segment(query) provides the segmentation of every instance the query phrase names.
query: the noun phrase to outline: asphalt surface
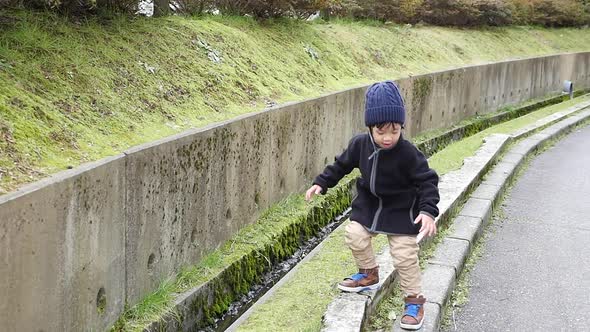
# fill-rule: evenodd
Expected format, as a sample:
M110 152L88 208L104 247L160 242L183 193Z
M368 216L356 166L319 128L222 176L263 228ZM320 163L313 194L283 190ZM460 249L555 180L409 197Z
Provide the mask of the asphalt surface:
M565 137L553 147L535 158L515 185L501 207L503 211L490 227L483 249L483 254L473 269L470 278L471 285L468 304L456 312L454 322L446 331L590 331L590 125Z

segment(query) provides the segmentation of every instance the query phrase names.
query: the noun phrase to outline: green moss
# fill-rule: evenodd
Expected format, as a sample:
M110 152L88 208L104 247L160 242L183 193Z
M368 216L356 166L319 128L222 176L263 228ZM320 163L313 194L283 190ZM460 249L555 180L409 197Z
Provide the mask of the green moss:
M412 92L413 96L413 109L418 110L422 109L424 105L426 97L430 94L432 87L432 77L421 77L414 80Z
M107 302L106 296L104 288L101 288L99 291L97 298L97 312L101 315L104 313L106 308Z

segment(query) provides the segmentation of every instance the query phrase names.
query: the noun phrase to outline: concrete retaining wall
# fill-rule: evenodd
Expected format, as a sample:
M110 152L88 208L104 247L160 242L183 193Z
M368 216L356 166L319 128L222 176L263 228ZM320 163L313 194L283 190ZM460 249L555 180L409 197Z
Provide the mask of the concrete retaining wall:
M134 148L121 155L64 172L0 198L0 306L0 326L2 330L38 330L53 331L104 330L114 322L123 309L125 301L132 305L157 287L161 280L176 273L183 265L195 263L242 227L256 220L260 212L292 192L301 191L346 144L353 134L363 131L363 109L365 86L298 103L292 103ZM552 56L469 67L397 80L408 106L406 137L428 130L447 127L473 115L486 113L507 105L561 91L563 79L573 80L577 88L590 87L590 52Z
M0 331L68 331L103 330L113 323L124 307L126 291L125 276L126 272L125 259L125 157L120 155L68 171L28 187L23 191L0 197L0 302Z

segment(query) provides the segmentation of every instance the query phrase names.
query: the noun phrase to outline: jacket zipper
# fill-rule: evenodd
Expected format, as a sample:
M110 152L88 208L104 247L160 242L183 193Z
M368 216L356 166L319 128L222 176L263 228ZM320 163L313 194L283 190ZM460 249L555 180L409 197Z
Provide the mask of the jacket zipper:
M413 227L415 226L414 221L413 210L416 202L416 198L414 197L410 210L409 214L410 218L410 223L412 226Z
M374 216L372 224L370 230L374 232L376 229L378 221L379 216L381 212L383 206L381 197L379 197L376 193L375 187L377 167L378 165L379 150L377 150L373 158L373 161L370 182L370 188L373 195L378 198L379 202L379 206Z

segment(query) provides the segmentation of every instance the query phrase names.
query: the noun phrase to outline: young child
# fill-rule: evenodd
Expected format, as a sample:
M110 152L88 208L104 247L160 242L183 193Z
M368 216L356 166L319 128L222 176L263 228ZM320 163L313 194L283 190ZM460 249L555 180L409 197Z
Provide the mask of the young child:
M328 189L336 185L339 180L355 168L360 168L361 175L356 184L358 194L352 203L351 221L346 227L346 242L360 271L337 285L342 291L357 292L377 288L379 282L378 267L372 247L371 239L378 234L387 234L390 252L400 279L400 283L405 295L405 305L401 323L402 328L416 330L423 325L425 299L421 291L421 272L418 260L419 246L415 238L419 232L426 236L432 236L437 232L434 219L438 214L437 204L439 200L438 183L438 176L434 170L430 169L426 158L413 144L403 138L401 134L405 120L405 112L404 103L397 86L391 80L374 84L366 91L365 123L370 132L354 136L345 151L314 180L313 186L306 191L306 200L311 199L316 194L325 194Z

